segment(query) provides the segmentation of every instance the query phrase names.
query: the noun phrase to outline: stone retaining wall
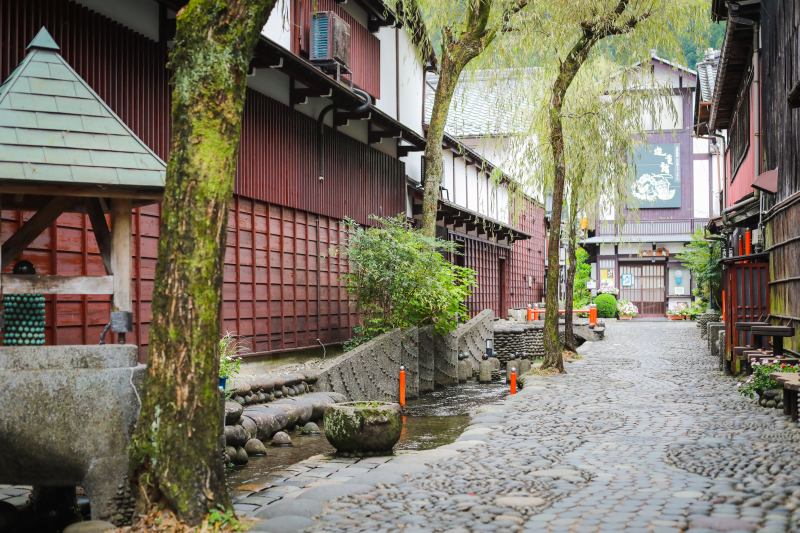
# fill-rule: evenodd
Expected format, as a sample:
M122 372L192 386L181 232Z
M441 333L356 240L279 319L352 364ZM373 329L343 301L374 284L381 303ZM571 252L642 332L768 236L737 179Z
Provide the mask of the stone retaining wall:
M397 401L399 396L399 368L402 363L402 344L403 336L400 329L393 329L358 347L347 353L337 360L335 364L322 370L317 377L314 391L339 392L351 400Z
M430 325L418 329L418 342L419 388L419 392L429 392L435 389L434 377L435 369L434 365L435 353L435 342L434 327Z
M404 331L402 337L402 347L401 362L405 369L405 385L406 399L413 399L419 396L420 383L419 376L419 354L420 350L419 337L419 328L413 327Z

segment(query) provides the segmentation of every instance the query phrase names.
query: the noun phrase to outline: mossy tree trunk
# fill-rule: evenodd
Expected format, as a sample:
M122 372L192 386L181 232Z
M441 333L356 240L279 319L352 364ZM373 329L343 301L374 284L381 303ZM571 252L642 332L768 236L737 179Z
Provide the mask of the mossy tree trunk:
M137 499L137 515L151 512L154 504L162 504L187 524L197 525L214 509L231 509L231 502L226 490L224 468L216 445L221 417L218 384L222 272L229 208L232 196L246 86L246 73L258 38L276 0L193 0L177 15L177 32L169 66L173 70L172 133L163 206L153 295L147 371L141 412L132 447L130 481Z
M565 143L562 112L567 92L595 45L607 36L624 34L631 31L643 20L649 16L649 12L640 16L622 17L631 0L619 0L615 7L595 22L582 24L582 32L561 64L551 90L549 117L550 131L548 139L553 157L554 167L553 194L550 235L548 242L548 260L545 325L543 335L545 358L542 368L554 368L559 372L564 373L562 350L559 340L558 319L559 246L561 235L560 229L566 179Z
M442 168L442 143L452 98L461 74L468 63L485 51L499 33L507 31L507 25L512 16L527 6L529 0L515 0L502 14L501 21L494 25L488 26L491 10L498 0L473 0L470 4L464 31L456 38L448 27L444 29L440 66L439 80L434 96L434 101L426 137L424 187L422 222L422 232L429 237L435 237Z

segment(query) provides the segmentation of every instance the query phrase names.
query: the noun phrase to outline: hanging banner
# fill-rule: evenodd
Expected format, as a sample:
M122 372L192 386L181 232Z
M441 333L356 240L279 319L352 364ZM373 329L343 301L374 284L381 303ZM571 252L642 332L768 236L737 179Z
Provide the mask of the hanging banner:
M630 207L637 207L641 209L664 208L681 208L680 146L679 142L674 144L650 144L637 148L635 157L636 173L636 179L631 188L631 196Z

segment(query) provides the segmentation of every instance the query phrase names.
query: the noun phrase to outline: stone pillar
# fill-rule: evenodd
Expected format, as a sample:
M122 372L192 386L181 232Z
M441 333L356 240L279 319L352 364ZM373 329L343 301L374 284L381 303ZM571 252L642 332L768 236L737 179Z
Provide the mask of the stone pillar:
M492 381L492 375L491 377L492 369L492 362L488 361L481 361L479 365L479 382L484 383L488 383Z
M518 370L517 375L521 375L526 374L530 372L532 367L531 362L527 359L522 359L517 361L516 362L516 366Z
M472 373L472 367L470 362L466 359L458 362L458 379L460 383L466 382Z

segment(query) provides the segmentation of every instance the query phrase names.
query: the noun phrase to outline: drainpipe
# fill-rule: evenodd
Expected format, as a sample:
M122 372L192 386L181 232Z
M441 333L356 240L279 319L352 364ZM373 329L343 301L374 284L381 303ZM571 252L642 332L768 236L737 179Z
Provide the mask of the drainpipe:
M727 215L732 212L740 210L746 208L760 200L761 194L758 189L754 189L753 197L733 205L721 211L721 215L723 223L727 225L728 221Z
M335 103L327 106L320 112L317 121L317 134L318 152L319 174L319 179L321 182L324 178L324 119L329 112L335 109L342 109L350 112L357 113L363 112L369 109L371 105L371 97L365 91L355 88L352 90L366 101L359 106L354 108L345 107Z

